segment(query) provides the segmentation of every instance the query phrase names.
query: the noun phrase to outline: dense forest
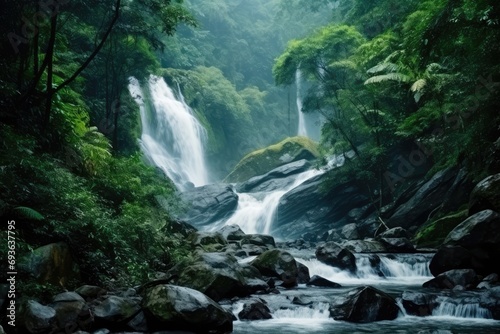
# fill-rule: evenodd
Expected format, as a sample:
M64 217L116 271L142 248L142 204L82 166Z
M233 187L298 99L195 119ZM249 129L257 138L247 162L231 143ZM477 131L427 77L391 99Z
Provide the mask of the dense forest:
M297 134L298 114L314 115L315 125L322 132L313 150L314 166L321 166L333 157L343 157L343 167L328 171L318 188L325 194L351 181L367 199L383 226L386 209L399 201L416 184L421 185L438 172L451 168L464 169L471 184L500 172L500 4L494 0L209 0L54 0L46 1L4 0L0 12L0 215L2 219L2 241L15 234L15 258L18 269L16 292L18 306L30 298L46 304L54 294L91 284L114 290L145 284L172 270L197 262L196 243L188 237L182 217L189 207L175 183L144 157L140 140L143 129L139 107L129 91L131 76L145 86L151 74L162 78L180 95L206 130L205 157L211 181L217 183L236 172L243 158ZM63 262L68 256L76 261L78 271L56 268L37 276L31 255L47 244L60 245L51 252ZM467 203L434 208L426 221L464 213ZM2 273L7 273L11 254L5 242L0 249ZM2 326L7 330L7 320L2 313ZM16 229L7 227L14 220Z

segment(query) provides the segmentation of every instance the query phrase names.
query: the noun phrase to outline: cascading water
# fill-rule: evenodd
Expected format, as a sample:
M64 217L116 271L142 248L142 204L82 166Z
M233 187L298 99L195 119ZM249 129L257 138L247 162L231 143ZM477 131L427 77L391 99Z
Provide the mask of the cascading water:
M298 68L296 71L296 102L298 113L298 136L301 136L308 137L307 129L306 127L304 114L302 111L302 107L301 86L302 76L301 72Z
M176 185L178 189L183 190L188 182L198 186L208 184L208 174L204 158L203 146L206 141L206 132L184 100L179 88L179 98L178 100L163 78L151 75L148 80L147 87L143 90L138 80L130 77L129 91L140 108L142 127L141 146L145 155L152 164L163 170L166 174Z
M271 192L254 194L238 193L239 199L238 206L235 212L223 225L230 225L237 224L246 233L253 233L268 234L270 233L274 217L281 197L287 192L296 187L305 181L325 171L312 169L301 173L297 175L291 185L283 189ZM216 224L212 229L216 229L221 226Z

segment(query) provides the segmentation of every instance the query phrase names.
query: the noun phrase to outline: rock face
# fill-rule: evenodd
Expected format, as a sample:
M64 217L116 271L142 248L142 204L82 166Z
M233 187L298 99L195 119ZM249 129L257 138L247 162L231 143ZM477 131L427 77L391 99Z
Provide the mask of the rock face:
M267 251L259 256L251 262L251 265L257 268L263 276L279 278L278 279L283 281L283 286L292 287L297 285L298 269L296 261L290 253L276 249Z
M316 251L316 256L319 261L331 266L337 267L343 270L348 270L352 272L356 272L356 260L353 254L348 250L344 248L333 242L328 242L322 246L319 246Z
M263 175L256 176L236 187L238 192L251 192L272 191L278 189L282 189L291 184L295 180L292 176L307 170L311 167L311 163L307 160L303 159L298 161L287 164L274 169Z
M395 211L386 221L388 227L402 227L406 229L423 224L427 220L428 214L440 205L446 205L449 211L456 210L455 206L459 206L463 203L467 203L469 184L468 186L467 176L464 170L457 171L456 169L447 169L437 173L428 181L423 185L404 203L399 204Z
M322 174L308 180L285 194L280 200L277 210L277 215L273 227L273 231L271 234L287 239L297 239L307 233L311 233L315 235L321 235L331 229L336 228L342 229L345 225L355 222L362 217L352 217L347 214L354 208L362 207L368 204L369 200L357 186L350 182L333 187L330 191L324 192L321 186L328 175ZM358 237L362 238L371 235L375 232L376 226L371 230L357 229Z
M209 224L229 216L233 213L237 206L238 200L238 196L234 192L231 186L224 184L213 184L191 189L181 194L181 198L188 208L187 213L181 218L196 226L201 226Z
M39 282L49 282L55 285L64 285L70 280L79 277L79 270L78 266L74 261L69 246L65 243L61 242L46 245L36 249L28 256L22 259L19 264L19 270L24 272L35 278Z
M486 178L477 184L473 190L470 197L469 206L469 216L484 210L489 209L500 212L500 174L496 174Z
M444 242L444 244L438 251L431 261L430 266L431 273L435 276L452 269L474 269L478 274L485 275L496 272L500 272L500 264L498 260L500 256L500 215L493 211L489 210L485 210L475 214L464 221L449 233Z
M340 320L359 323L365 323L384 320L393 320L398 316L399 308L396 303L395 299L381 291L369 286L363 286L350 291L346 297L331 304L330 311L330 316L336 320Z
M268 285L262 280L259 272L254 268L248 265L240 265L234 256L224 253L204 253L197 258L194 264L184 268L178 273L177 284L195 289L202 292L216 301L226 298L230 298L236 296L246 296L257 291L267 289Z
M189 288L170 285L157 285L146 292L142 305L150 326L152 330L178 330L191 331L199 333L224 333L231 332L233 328L232 323L232 315L215 302L201 292Z
M301 160L314 160L320 156L317 148L317 144L305 137L293 137L286 139L279 143L260 150L255 151L247 155L243 158L226 178L224 182L243 182L248 180L255 176L262 175L282 165Z

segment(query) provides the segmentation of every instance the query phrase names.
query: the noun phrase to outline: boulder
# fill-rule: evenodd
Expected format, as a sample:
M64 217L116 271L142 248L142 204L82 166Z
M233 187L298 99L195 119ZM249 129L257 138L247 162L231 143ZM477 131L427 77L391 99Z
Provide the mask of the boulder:
M105 295L107 294L107 291L101 287L89 285L84 285L75 290L76 294L77 293L81 296L87 301L92 300Z
M383 253L387 252L386 246L381 242L377 240L371 239L367 239L363 240L352 240L341 242L339 245L342 247L355 253Z
M333 319L359 323L365 323L384 320L393 320L397 318L399 310L395 299L387 294L370 286L365 286L354 289L348 292L347 296L331 304L330 309L330 315Z
M499 286L486 290L481 294L480 301L480 306L487 309L491 312L493 319L500 320L500 286Z
M148 328L147 320L143 311L141 311L135 315L127 324L127 327L132 330L136 332L148 332L149 326Z
M258 270L246 264L239 264L235 257L226 253L204 253L199 256L192 265L182 268L179 274L175 284L192 288L202 292L216 301L226 298L231 298L235 296L246 296L257 291L265 290L269 287L263 280Z
M132 299L115 296L109 296L104 299L92 307L92 308L96 326L101 326L113 330L117 330L124 329L128 321L140 312L140 305Z
M433 247L437 248L442 245L446 237L451 231L468 217L467 213L467 209L452 213L436 220L431 220L421 226L415 233L413 240L418 247Z
M275 241L273 237L269 235L259 234L247 234L241 238L240 243L239 241L240 246L247 245L245 244L250 244L260 246L262 246L268 249L275 248L276 248L276 246Z
M475 287L479 281L479 279L475 271L471 269L457 269L455 270L450 270L440 274L436 277L424 283L422 287L428 288L453 289L458 286L470 289Z
M199 247L207 252L212 252L221 251L227 245L227 241L220 233L216 232L195 232L190 235L189 239L195 248Z
M474 269L478 274L485 275L496 272L500 272L500 264L498 260L500 256L500 215L493 211L489 210L485 210L475 214L464 221L452 230L446 238L443 245L431 260L430 269L434 276L451 269Z
M436 301L437 297L434 295L418 292L411 292L405 291L402 295L402 304L406 311L408 315L419 316L428 316L432 315L432 311L436 308L438 304Z
M325 287L330 288L337 288L341 287L341 285L337 283L333 282L322 277L317 275L314 275L309 281L307 284L309 286Z
M415 252L415 248L411 242L406 238L389 238L384 237L380 238L380 240L384 245L388 252L395 253L410 253Z
M49 332L53 328L56 323L56 311L52 308L38 303L38 302L31 300L26 302L23 308L22 315L22 322L24 326L28 333L42 333Z
M86 330L92 327L94 319L85 300L80 295L75 292L66 292L54 296L52 303L48 305L56 311L57 328L62 329L70 328L72 332L77 329Z
M343 270L347 270L353 273L356 272L356 260L352 252L340 246L336 243L332 242L328 242L323 245L318 247L315 253L316 257L319 261L331 266L337 267Z
M472 215L481 211L485 210L490 209L494 211L500 212L500 173L488 177L479 182L474 188L470 196L469 205L469 215Z
M314 160L320 157L319 151L316 143L309 139L304 137L292 137L284 140L279 143L250 153L242 159L225 179L224 182L244 182L256 176L265 174L280 166L305 159L306 160Z
M357 226L355 223L351 223L344 226L341 231L341 235L344 239L349 240L354 240L359 239L359 235L358 231Z
M233 242L241 240L241 238L246 235L245 234L238 225L227 225L223 227L218 231L221 234L227 242Z
M251 262L251 265L257 268L262 275L277 278L283 282L283 286L288 287L292 287L297 285L298 269L297 264L293 256L290 253L277 249L267 251L259 256Z
M346 182L333 187L328 191L324 191L323 185L329 177L327 172L311 178L301 184L283 195L280 199L276 212L276 216L271 234L286 239L296 239L308 234L314 235L316 237L307 239L314 241L319 236L333 229L337 229L341 230L345 225L357 222L357 218L348 216L348 214L353 208L365 206L370 201L354 182ZM361 233L370 229L364 229L361 232L358 227L358 237L363 238L369 236Z
M79 278L79 268L72 257L70 248L65 242L59 242L46 245L38 248L33 251L27 256L21 259L18 265L19 271L26 273L37 280L39 283L48 282L55 285L64 285L70 280Z
M377 239L388 238L409 238L409 234L408 233L404 228L400 227L394 227L396 228L392 228L381 233L381 234L377 236Z
M253 301L244 304L243 310L238 313L238 318L241 320L264 320L272 318L269 308L261 301Z
M301 263L297 261L296 262L298 271L297 282L299 284L307 284L310 280L310 275L308 267Z
M228 217L236 210L238 202L238 195L233 191L232 187L226 184L212 184L191 189L181 194L181 198L184 203L186 203L187 212L180 218L195 226L202 226L207 225L222 219Z
M232 321L232 314L227 311L214 301L207 296L200 292L189 288L172 285L157 285L146 291L142 305L151 330L171 330L191 331L199 333L226 333L231 332L233 328Z

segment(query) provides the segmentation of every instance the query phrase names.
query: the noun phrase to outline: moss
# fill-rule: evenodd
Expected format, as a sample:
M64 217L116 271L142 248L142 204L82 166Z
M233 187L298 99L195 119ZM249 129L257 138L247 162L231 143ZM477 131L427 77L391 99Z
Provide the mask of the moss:
M465 209L448 215L439 219L431 221L421 226L417 231L415 235L413 240L417 245L419 247L436 247L442 244L448 234L467 217L467 209Z
M304 137L290 137L278 143L252 152L248 154L240 161L229 175L225 178L225 182L243 182L255 176L265 174L271 170L287 163L303 159L313 160L319 158L320 155L317 144L308 138Z

